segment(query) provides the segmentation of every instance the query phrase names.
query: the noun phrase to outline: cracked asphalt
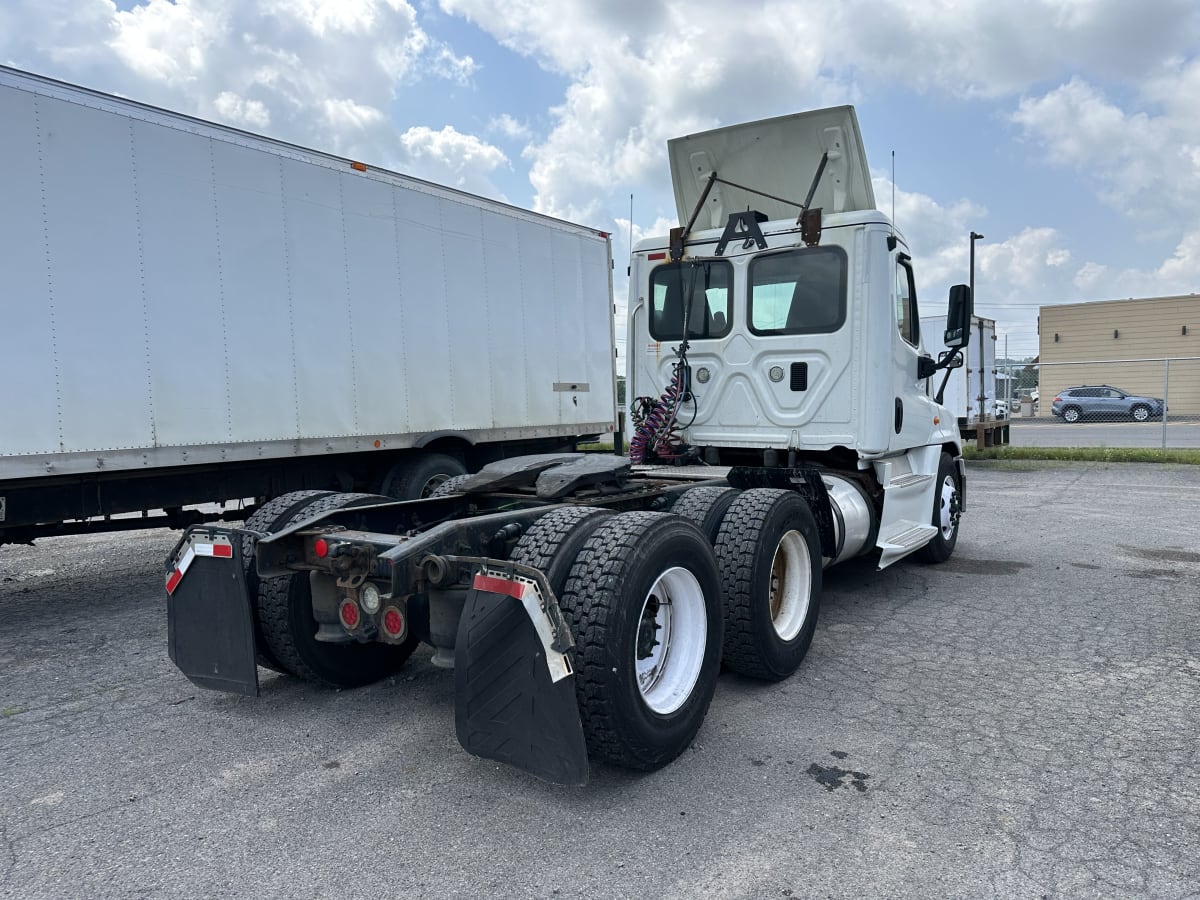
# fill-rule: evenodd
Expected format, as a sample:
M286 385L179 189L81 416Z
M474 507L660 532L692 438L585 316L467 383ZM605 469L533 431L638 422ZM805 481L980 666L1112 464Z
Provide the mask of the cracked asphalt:
M1200 665L1200 467L1021 463L971 466L964 529L954 558L939 567L905 562L879 574L863 559L828 571L820 623L810 656L792 678L771 686L725 674L695 745L673 765L649 776L598 768L586 789L557 788L462 752L453 735L453 674L432 667L423 652L396 678L359 691L327 692L266 673L257 700L200 691L174 669L168 658L161 564L177 535L153 530L0 547L0 897L719 897L1200 897L1200 786L1197 744Z

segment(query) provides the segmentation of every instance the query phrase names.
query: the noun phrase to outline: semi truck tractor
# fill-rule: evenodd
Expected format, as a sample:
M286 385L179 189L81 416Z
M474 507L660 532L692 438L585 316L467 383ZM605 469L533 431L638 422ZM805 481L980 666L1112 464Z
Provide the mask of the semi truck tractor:
M222 513L240 519L253 510L235 501L272 498L301 488L369 491L402 500L422 496L444 480L505 456L573 449L580 436L611 432L616 415L610 242L604 233L363 164L0 66L0 256L4 391L0 396L0 544L48 535L161 524L177 527Z
M433 648L432 663L454 669L456 736L469 753L511 764L554 783L583 784L592 761L651 771L682 754L701 727L722 667L769 682L787 678L802 664L816 630L824 568L866 554L884 568L911 555L935 564L952 556L966 504L965 474L955 415L939 399L939 383L961 360L972 312L968 287L951 288L940 357L923 352L914 265L902 236L876 207L855 111L843 106L684 136L667 144L680 223L670 234L636 244L630 264L627 382L631 399L629 454L540 454L504 460L444 482L428 498L403 502L361 493L308 492L286 495L261 508L242 529L200 524L187 530L165 563L170 654L184 674L199 686L255 695L262 667L337 688L368 683L398 670L420 644Z

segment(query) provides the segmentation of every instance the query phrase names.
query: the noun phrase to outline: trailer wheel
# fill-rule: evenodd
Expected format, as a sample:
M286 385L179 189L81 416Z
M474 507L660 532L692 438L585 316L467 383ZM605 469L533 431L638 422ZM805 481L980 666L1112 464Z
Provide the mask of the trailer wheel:
M466 467L460 460L447 454L422 452L415 457L398 462L387 472L381 483L379 493L391 499L408 500L428 498L441 485L453 477L466 474Z
M764 680L779 681L793 673L807 654L817 622L821 584L821 547L816 521L806 501L793 491L773 489L754 489L743 492L732 504L722 524L716 545L725 598L725 632L723 661L736 672Z
M633 769L654 770L672 761L687 748L700 728L716 687L721 629L720 582L712 547L694 524L668 513L629 512L604 520L592 533L577 556L563 590L561 604L576 644L573 655L578 703L589 754L597 759Z
M577 555L585 542L600 524L613 515L613 511L599 508L570 506L556 509L537 520L521 537L510 556L510 561L538 568L544 573L555 595L560 597Z
M306 572L261 580L257 593L257 610L265 646L286 672L307 681L334 688L357 687L377 681L397 671L417 647L419 641L411 635L405 643L397 645L378 643L329 643L315 640L318 626L313 613L310 583ZM282 528L324 512L334 511L365 500L389 501L393 498L370 494L327 494L297 508L278 527Z
M914 555L921 561L928 563L941 563L949 559L956 546L959 530L959 506L961 491L958 470L951 456L943 452L940 457L932 516L932 523L938 530L930 542L917 550Z
M301 505L322 497L330 496L333 492L321 490L305 490L285 494L259 506L243 524L244 529L269 533L281 527L290 518L293 511ZM252 598L252 614L254 622L256 658L259 665L279 672L286 671L280 662L271 654L263 638L256 600L258 593L260 581L254 561L254 549L258 539L250 535L242 535L242 556L248 597Z
M711 544L715 544L723 518L739 492L735 488L710 486L692 488L683 493L670 511L695 523L707 536Z

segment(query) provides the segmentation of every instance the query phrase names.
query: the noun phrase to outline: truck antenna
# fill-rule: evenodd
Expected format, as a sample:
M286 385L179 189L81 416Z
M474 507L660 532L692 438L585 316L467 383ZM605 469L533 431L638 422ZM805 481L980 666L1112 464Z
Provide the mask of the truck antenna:
M891 219L891 224L892 234L894 237L895 231L895 150L892 148L891 155L892 170L891 177L892 211Z
M629 256L632 257L632 235L633 227L634 205L634 195L631 191L630 198L630 209L629 226L628 230L629 234Z

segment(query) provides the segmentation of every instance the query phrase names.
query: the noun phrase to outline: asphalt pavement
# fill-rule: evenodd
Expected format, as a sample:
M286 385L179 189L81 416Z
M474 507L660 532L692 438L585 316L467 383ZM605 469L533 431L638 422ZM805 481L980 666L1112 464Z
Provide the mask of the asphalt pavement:
M1200 467L1024 463L972 465L962 535L953 559L938 567L905 562L879 573L867 558L827 571L821 619L811 653L797 674L776 685L725 674L696 744L671 766L647 776L598 766L584 789L555 787L461 751L453 734L453 677L419 654L399 676L366 689L332 693L264 672L258 700L200 691L174 669L167 655L161 564L177 535L150 531L41 541L36 547L0 546L0 897L462 897L629 898L944 897L1200 897L1200 790L1196 728L1200 677Z

